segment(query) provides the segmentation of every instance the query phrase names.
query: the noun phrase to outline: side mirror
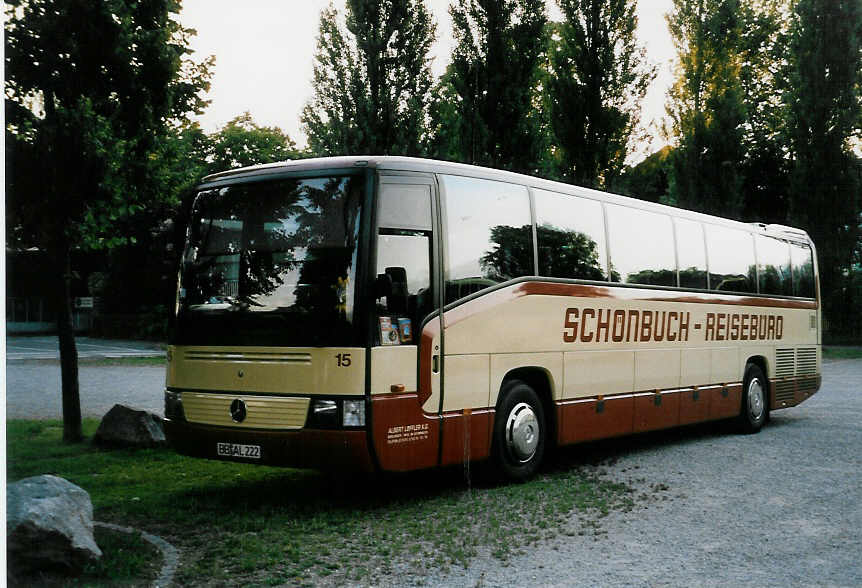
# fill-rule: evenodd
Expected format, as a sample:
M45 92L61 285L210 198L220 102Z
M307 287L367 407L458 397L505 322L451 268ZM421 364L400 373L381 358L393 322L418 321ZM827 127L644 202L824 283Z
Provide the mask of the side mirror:
M389 279L391 291L387 298L387 306L390 312L401 314L407 313L408 289L406 269L403 267L387 267L384 272Z

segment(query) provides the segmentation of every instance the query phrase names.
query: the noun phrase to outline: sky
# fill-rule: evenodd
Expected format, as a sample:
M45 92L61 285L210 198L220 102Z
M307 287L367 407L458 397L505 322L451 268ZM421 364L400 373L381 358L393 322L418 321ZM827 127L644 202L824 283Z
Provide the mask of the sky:
M303 107L312 96L311 83L314 54L321 10L329 5L329 0L184 0L179 20L183 26L198 31L191 43L196 61L214 54L216 63L208 98L212 103L197 120L206 132L213 132L238 115L248 110L257 124L279 127L301 146L306 143L299 119ZM653 138L650 144L641 144L630 160L637 161L665 145L659 131L664 115L665 95L672 82L673 45L663 16L671 9L671 0L641 0L638 4L639 42L646 47L648 60L658 66L658 74L643 102L642 123ZM448 9L451 0L425 0L437 23L437 40L432 49L432 71L436 77L445 70L454 43ZM549 16L556 21L561 16L554 2L549 2ZM333 0L334 6L343 14L344 0Z

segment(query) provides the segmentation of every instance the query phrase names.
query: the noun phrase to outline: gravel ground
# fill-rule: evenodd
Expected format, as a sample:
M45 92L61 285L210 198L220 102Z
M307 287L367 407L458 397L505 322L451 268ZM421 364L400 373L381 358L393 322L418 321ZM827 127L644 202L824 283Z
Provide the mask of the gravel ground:
M824 361L824 383L819 393L798 407L774 413L771 422L758 435L740 435L712 425L585 446L583 450L603 459L605 475L634 487L637 506L631 513L616 512L601 520L601 533L570 537L561 536L509 561L506 566L491 556L476 558L467 570L452 568L448 574L428 577L424 582L430 586L692 586L862 586L862 360Z
M100 418L117 403L163 415L165 368L161 366L101 366L79 365L79 382L82 416ZM62 419L60 366L58 361L13 361L6 364L6 419L26 418L31 419Z

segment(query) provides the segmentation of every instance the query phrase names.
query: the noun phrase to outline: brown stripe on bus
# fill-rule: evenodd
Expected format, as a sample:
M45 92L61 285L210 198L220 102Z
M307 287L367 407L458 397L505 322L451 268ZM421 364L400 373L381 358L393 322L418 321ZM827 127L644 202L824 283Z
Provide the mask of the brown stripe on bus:
M659 301L666 302L734 305L776 308L809 309L817 309L817 302L813 300L797 300L716 293L687 293L671 290L663 291L607 286L598 286L583 284L570 284L551 282L531 281L517 284L511 287L513 289L512 298L529 295L567 296L589 298L606 298L626 300Z
M742 382L643 391L563 400L556 402L557 440L560 445L565 445L734 417L740 413L742 396ZM448 411L439 416L422 411L419 395L414 392L400 395L373 396L372 401L373 438L381 468L390 471L404 471L437 466L437 449L443 427L441 465L461 464L466 459L476 461L489 457L495 410L490 407ZM816 393L821 381L821 376L800 376L769 381L772 410L794 406ZM790 393L776 406L776 386L789 386Z
M814 394L820 389L822 382L822 376L818 374L816 375L810 375L793 377L777 378L769 381L770 399L770 409L775 410L796 406Z
M168 420L164 422L166 434L175 450L183 454L197 457L214 458L216 443L230 443L256 445L261 446L260 459L247 459L229 460L302 468L341 471L375 471L371 460L365 431L324 430L306 429L295 431L275 431L232 429L216 426Z
M407 471L432 467L437 465L439 437L439 420L436 414L427 414L422 410L419 396L415 392L398 395L381 395L373 396L371 401L372 421L372 438L380 466L385 471Z
M472 409L469 413L457 411L443 413L442 417L443 439L442 458L441 465L450 465L463 463L465 458L475 461L487 458L490 454L491 437L493 429L493 420L495 411L491 409Z

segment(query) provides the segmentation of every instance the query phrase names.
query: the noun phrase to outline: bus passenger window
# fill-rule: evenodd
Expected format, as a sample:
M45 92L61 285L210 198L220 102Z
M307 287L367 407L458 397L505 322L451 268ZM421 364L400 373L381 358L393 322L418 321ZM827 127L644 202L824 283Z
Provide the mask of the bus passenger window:
M531 216L527 189L523 186L495 181L445 175L440 177L445 189L445 205L447 253L445 304L454 301L498 283L522 276L534 275L534 263Z
M707 289L707 266L703 230L703 225L699 222L675 217L674 223L676 227L677 247L677 252L679 267L679 282L680 288Z
M815 296L813 257L811 249L806 245L791 243L791 250L793 295L801 297L814 298Z
M760 294L792 295L790 252L789 243L763 235L756 235L755 240L757 255L759 279L759 290Z
M753 237L749 232L713 225L706 226L709 268L710 289L714 290L747 293L756 293L756 272Z
M607 210L610 251L611 281L634 284L677 286L676 264L671 220L669 216L628 207L609 204Z
M606 266L607 258L603 214L600 202L575 196L540 190L534 190L535 198L537 241L540 276L602 281L606 279Z

